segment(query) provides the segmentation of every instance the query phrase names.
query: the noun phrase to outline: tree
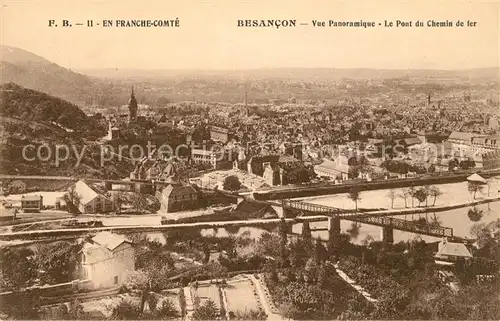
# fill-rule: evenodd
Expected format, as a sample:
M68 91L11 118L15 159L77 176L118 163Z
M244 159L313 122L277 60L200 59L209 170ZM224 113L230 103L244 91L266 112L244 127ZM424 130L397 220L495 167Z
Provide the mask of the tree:
M230 320L267 320L267 316L264 312L264 311L256 309L246 309L242 311L238 310L234 312L233 311L229 312L230 316Z
M115 320L136 320L140 319L141 313L140 307L137 305L126 300L122 299L113 309L111 314L111 318Z
M419 201L419 205L420 207L421 203L427 200L427 193L425 189L426 188L419 188L415 193L415 197Z
M17 215L19 212L18 208L15 208L13 211L13 221L15 221L17 217Z
M394 208L394 200L396 199L397 195L395 191L396 190L391 189L388 193L388 197L390 198L391 202L391 208Z
M358 201L361 200L360 193L361 195L361 193L358 186L356 186L356 185L352 187L349 192L349 198L353 201L355 202L355 209L357 213L358 207Z
M318 237L317 239L316 237L316 242L314 248L314 255L317 262L321 262L325 261L328 257L327 249L325 247L322 243L321 239Z
M181 315L177 309L176 309L174 304L171 300L167 298L167 299L163 300L162 304L156 309L155 314L154 312L155 317L159 318L163 320L168 319L172 319L180 317Z
M471 208L473 209L469 209L468 214L469 219L474 222L476 222L480 221L483 216L483 212L482 210L475 207Z
M289 302L285 302L279 306L280 316L281 314L284 318L288 318L288 320L293 319L295 318L299 311L298 310L295 306L295 305Z
M361 225L356 222L352 222L351 225L351 226L347 231L351 238L356 239L359 235L359 230L361 226Z
M76 301L71 302L69 306L67 319L72 320L80 320L87 319L88 312L87 314L84 310L83 306L78 300L74 300Z
M455 170L459 165L459 161L458 160L454 158L455 159L451 159L448 164L448 171L451 172Z
M442 221L437 217L435 213L434 213L432 217L431 216L431 220L430 225L437 226L437 227L442 226Z
M309 258L304 268L305 273L305 277L308 279L306 281L310 283L315 283L317 280L318 264L313 258Z
M286 246L288 242L287 228L287 224L284 218L281 218L278 227L279 236L280 240L279 246L280 254L281 261L283 262L286 260L287 256Z
M412 203L412 207L414 207L414 199L416 196L417 189L413 186L411 186L408 190L408 194L411 198Z
M329 238L327 246L327 249L330 256L337 256L344 253L348 247L350 243L351 238L349 234L342 233L342 234L333 236Z
M408 189L404 188L398 196L400 198L404 200L405 208L407 208L407 199L409 195L409 193Z
M310 256L310 252L307 251L303 240L299 239L295 242L292 242L289 247L290 249L290 258L289 256L290 263L294 268L298 268L303 267L305 263Z
M35 252L38 269L40 271L39 278L42 284L52 284L68 282L73 279L73 272L75 272L77 265L77 254L81 247L80 245L65 241L61 241L53 243L45 243L37 244Z
M31 284L36 277L37 267L36 269L35 255L33 251L26 247L5 247L0 249L0 258L1 266L0 264L2 283L3 288L18 290Z
M261 256L270 256L277 259L280 255L280 247L275 245L282 243L281 236L276 233L263 232L259 238L256 245L256 253Z
M302 227L302 240L307 249L310 250L312 249L312 235L309 222L308 221L304 221Z
M283 179L286 184L299 184L309 182L315 175L314 170L312 166L296 165L291 166L285 166L284 170L285 170Z
M227 176L224 180L223 185L224 190L235 191L241 189L242 185L238 177L234 175L229 175L231 176Z
M429 195L433 197L433 206L435 206L436 201L439 196L443 194L437 186L431 186L429 190Z
M68 212L76 214L77 213L79 213L79 207L81 203L82 196L81 195L77 193L75 185L74 185L72 186L71 186L67 193L63 196L66 203L67 209L68 207Z
M208 299L208 300L204 302L205 303L201 305L194 309L193 315L192 316L193 320L216 320L218 316L218 309L216 305L212 300Z
M480 183L478 182L468 181L468 190L472 195L473 193L473 198L476 199L476 194L477 192L481 192L482 193L484 186Z
M325 264L321 264L318 269L317 278L317 286L322 289L326 289L328 286L328 272L325 267Z
M465 159L467 160L460 161L459 166L461 169L466 170L474 168L476 165L474 160L470 159Z
M132 193L131 200L132 203L135 210L139 213L143 212L147 207L148 206L148 202L146 198L143 194L139 193Z
M121 212L121 208L123 204L127 201L127 199L124 193L120 192L113 194L114 203L116 212L119 213Z

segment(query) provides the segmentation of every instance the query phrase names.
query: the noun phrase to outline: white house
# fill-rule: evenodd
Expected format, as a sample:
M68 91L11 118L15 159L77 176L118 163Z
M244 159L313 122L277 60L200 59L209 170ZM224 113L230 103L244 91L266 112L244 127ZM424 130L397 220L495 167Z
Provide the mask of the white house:
M444 238L438 245L438 252L434 255L436 264L448 265L455 262L460 259L468 259L472 257L471 253L463 243L457 243L449 242Z
M99 233L90 240L84 244L82 250L78 253L79 269L79 274L81 279L91 279L95 288L106 287L120 286L135 269L135 257L133 244L124 237L120 235L105 231Z
M102 213L111 212L114 208L114 204L112 200L101 193L83 180L79 180L74 186L75 191L80 197L80 203L78 207L79 211L85 214Z

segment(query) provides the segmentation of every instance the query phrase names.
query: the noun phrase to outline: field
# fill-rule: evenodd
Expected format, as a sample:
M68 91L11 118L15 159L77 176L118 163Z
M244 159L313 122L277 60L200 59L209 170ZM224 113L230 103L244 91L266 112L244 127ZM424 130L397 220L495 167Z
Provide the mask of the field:
M250 280L240 280L236 282L229 282L227 287L224 290L226 294L227 301L227 311L232 311L232 312L248 310L257 310L261 308L261 304L260 303L254 286Z
M197 290L191 288L193 300L196 296L198 296L200 300L200 304L202 304L209 299L213 301L220 310L221 305L219 293L217 285L208 285L200 284Z
M180 313L181 307L180 309L179 297L178 292L179 294L179 289L175 289L175 290L162 291L161 299L157 301L157 307L160 308L164 300L169 299L173 304L176 310Z

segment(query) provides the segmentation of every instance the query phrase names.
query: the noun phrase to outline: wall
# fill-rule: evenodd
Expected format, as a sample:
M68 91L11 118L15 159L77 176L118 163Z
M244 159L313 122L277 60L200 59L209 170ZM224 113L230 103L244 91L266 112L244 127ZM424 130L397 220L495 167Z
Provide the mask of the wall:
M96 288L108 287L122 285L126 280L130 272L134 271L134 248L128 243L124 243L113 251L113 258L95 263L90 265L89 277L94 283ZM114 277L118 276L118 281L116 285L114 282Z

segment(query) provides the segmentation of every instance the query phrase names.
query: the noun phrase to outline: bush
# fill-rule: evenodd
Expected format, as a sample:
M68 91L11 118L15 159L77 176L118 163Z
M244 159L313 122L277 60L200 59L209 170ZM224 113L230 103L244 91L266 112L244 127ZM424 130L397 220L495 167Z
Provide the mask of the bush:
M469 209L468 214L469 219L474 222L480 221L483 216L483 211L479 209L475 208L471 208L473 209Z

